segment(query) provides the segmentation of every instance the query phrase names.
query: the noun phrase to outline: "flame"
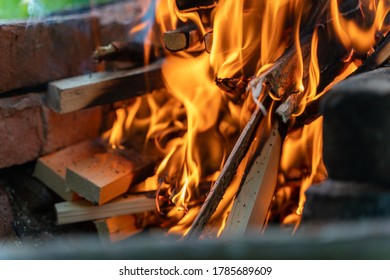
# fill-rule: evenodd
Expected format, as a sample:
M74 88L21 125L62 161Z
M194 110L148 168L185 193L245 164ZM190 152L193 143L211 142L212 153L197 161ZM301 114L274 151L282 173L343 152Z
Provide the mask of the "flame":
M371 24L366 28L362 28L361 22L357 22L353 19L348 19L343 17L339 9L337 0L331 0L330 7L333 27L339 39L346 48L350 50L355 50L360 53L367 53L374 44L375 44L377 32L387 32L384 25L386 17L390 10L390 3L386 0L371 0L359 3L359 5L364 5L364 3L369 2L368 9L374 16ZM363 14L364 19L368 17Z
M167 55L162 71L165 80L166 90L136 99L129 107L117 110L117 120L112 128L109 141L113 148L124 148L123 142L131 138L132 130L143 131L147 142L153 142L163 157L153 177L148 178L143 186L144 190L165 191L173 205L165 214L170 221L170 232L181 235L186 233L199 210L205 193L200 191L203 183L210 186L216 179L241 129L248 118L248 109L253 102L249 97L242 106L235 104L223 96L223 92L214 84L215 77L227 78L258 75L269 70L285 52L288 47L294 46L296 51L296 66L293 70L294 88L282 95L274 93L272 107L284 101L288 95L299 94L301 102L293 117L298 116L304 112L306 106L324 94L336 83L354 71L360 61L354 57L355 52L366 53L372 48L378 31L385 33L385 18L389 11L388 1L370 0L368 9L374 16L369 25L361 26L352 19L348 19L340 13L337 0L331 0L329 9L334 32L350 54L344 62L345 67L332 83L321 92L317 92L321 74L317 50L319 42L318 29L313 30L309 53L302 48L300 35L315 1L301 0L221 0L211 14L213 42L210 54L204 52L195 56L183 52ZM301 215L305 200L304 192L314 183L325 179L327 174L322 158L322 117L311 124L289 134L285 139L279 169L287 177L298 169L302 180L296 214ZM185 13L178 11L174 0L157 1L155 20L161 32L174 29L184 22L193 21L203 35L210 26L202 22L200 14L195 12ZM214 225L213 235L219 236L222 232L248 159L247 155L210 223ZM152 29L149 23L142 23L132 29L131 34L146 29L150 30L148 38ZM266 121L271 124L273 115L269 114ZM257 104L259 96L253 95Z

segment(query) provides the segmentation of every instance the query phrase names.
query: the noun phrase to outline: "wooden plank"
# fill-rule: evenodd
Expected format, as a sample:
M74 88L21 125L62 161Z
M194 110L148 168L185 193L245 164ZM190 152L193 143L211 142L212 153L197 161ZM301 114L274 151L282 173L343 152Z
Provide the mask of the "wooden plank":
M105 153L98 153L81 160L74 162L67 167L65 185L87 200L97 205L103 204L115 198L128 191L129 187L136 183L141 179L144 179L152 174L155 162L145 155L134 150L128 150L126 151L113 151Z
M250 168L248 172L244 177L243 183L235 200L227 221L226 226L222 234L223 238L240 237L257 232L258 233L262 230L275 189L277 178L279 162L282 144L282 140L278 128L278 122L275 122L269 137L265 143L259 155L255 157L253 162L248 164L250 164Z
M166 49L173 52L185 50L193 48L200 47L203 39L200 32L195 24L188 24L173 30L165 32L163 38L164 44Z
M99 72L51 82L48 86L47 98L46 102L48 106L58 113L65 113L74 111L93 106L111 103L122 100L146 94L158 89L164 88L164 83L161 71L161 67L164 60L160 60L149 65L130 70L125 70L110 72Z
M121 241L130 237L142 231L142 229L138 228L136 224L136 217L133 215L124 215L120 216L117 216L105 219L102 219L94 221L95 226L96 226L99 237L102 243L115 243Z
M71 201L81 199L78 195L65 186L66 167L72 164L73 162L81 160L96 153L106 151L102 144L97 141L89 140L70 146L59 151L39 158L36 163L33 175L42 182L49 188L65 200Z
M68 202L62 202L55 204L55 208L57 217L57 224L67 224L101 219L128 214L141 213L147 211L152 211L156 210L155 199L146 197L145 195L124 195L117 198L109 203L100 206L96 206L85 200Z
M209 9L213 8L217 5L218 1L219 0L176 0L176 5L180 12L189 12L198 10Z
M232 180L236 172L239 165L246 154L254 134L259 123L263 116L263 114L259 107L256 108L241 134L222 169L220 174L211 189L205 201L202 206L185 238L191 240L198 239L205 227L207 223L217 208Z

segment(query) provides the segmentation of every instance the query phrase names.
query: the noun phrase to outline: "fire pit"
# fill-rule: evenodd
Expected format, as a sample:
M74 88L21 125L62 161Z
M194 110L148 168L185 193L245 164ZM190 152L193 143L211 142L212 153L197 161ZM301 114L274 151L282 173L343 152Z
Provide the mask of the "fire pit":
M101 242L137 242L136 236L160 237L190 241L211 239L226 240L267 240L267 236L276 233L279 242L292 242L290 235L301 235L303 241L324 226L310 227L310 220L330 222L323 214L328 205L336 201L342 210L351 200L345 196L329 199L331 192L315 192L323 185L330 189L337 189L340 181L346 181L353 197L364 196L360 183L389 185L387 169L389 157L380 161L381 150L386 153L388 119L385 115L389 90L389 56L390 4L384 0L274 1L177 1L140 2L133 1L107 6L81 16L43 21L28 27L19 23L0 26L0 31L17 41L35 34L46 53L58 51L49 44L58 37L73 37L73 41L63 45L74 52L53 55L47 69L68 64L77 68L62 67L60 71L36 73L30 69L24 70L11 59L8 67L22 78L16 82L4 74L7 82L0 88L2 116L6 117L3 129L20 142L4 140L6 156L1 162L1 167L9 167L1 172L14 211L22 193L15 185L39 184L45 196L41 201L50 226L47 235L52 237L68 231L73 234L98 232ZM125 7L137 15L136 20L122 25L113 18L115 7ZM365 103L371 101L369 119L360 126L346 110L358 114ZM8 218L28 223L35 210L32 205ZM77 36L55 33L67 24L84 31ZM372 137L376 147L360 153L366 158L355 156L359 149L369 149L365 145ZM28 147L16 145L32 134L36 134ZM119 25L126 33L113 38ZM376 131L371 131L370 120L377 120ZM42 92L37 94L26 94L31 87ZM26 183L16 182L23 176L16 174L25 174ZM349 219L356 220L366 216L361 213ZM388 211L383 215L370 215L369 219L387 216ZM335 236L343 241L343 234L336 231ZM356 162L360 159L371 163L360 165ZM10 53L21 61L18 51ZM364 86L364 98L357 94ZM365 136L362 146L357 139ZM91 64L90 54L98 64ZM32 47L27 42L22 49ZM21 126L26 121L34 125ZM306 205L306 190L310 203ZM367 205L381 203L379 199ZM29 162L21 167L10 167ZM6 234L12 236L9 226ZM15 228L22 233L20 224Z

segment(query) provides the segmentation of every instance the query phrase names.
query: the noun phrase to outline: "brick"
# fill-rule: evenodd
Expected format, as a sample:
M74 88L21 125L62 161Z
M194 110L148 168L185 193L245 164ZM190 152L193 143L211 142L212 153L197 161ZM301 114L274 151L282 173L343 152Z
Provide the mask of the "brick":
M18 96L14 96L0 99L0 168L2 168L25 163L36 159L41 155L47 154L79 142L97 137L100 133L100 129L102 121L102 111L101 107L96 107L66 114L60 115L52 111L43 105L44 93L31 93Z
M324 152L324 161L330 178L339 180L390 184L390 113L390 68L383 68L350 78L340 83L332 89L321 105L321 110L324 116L323 132Z
M72 76L83 74L94 70L94 64L90 58L94 48L94 37L92 25L92 17L88 15L78 16L56 17L48 19L43 22L19 22L0 24L0 59L1 63L0 72L0 93L24 87L30 87L40 85L50 81Z
M43 130L41 114L41 94L26 94L28 95L0 99L0 168L6 167L17 164L21 164L33 160L39 156L43 142Z
M43 116L45 136L43 145L42 154L47 154L88 139L93 139L99 135L102 121L102 111L101 107L95 107L83 110L65 114L58 114L44 106L43 109Z

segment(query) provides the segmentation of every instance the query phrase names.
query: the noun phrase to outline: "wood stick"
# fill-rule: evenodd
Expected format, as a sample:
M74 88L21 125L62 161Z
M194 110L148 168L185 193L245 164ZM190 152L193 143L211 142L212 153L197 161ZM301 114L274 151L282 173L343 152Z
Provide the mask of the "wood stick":
M213 43L213 30L209 31L204 35L203 41L204 39L205 48L206 52L211 53L211 51Z
M39 158L35 166L33 176L40 180L42 182L49 188L65 200L72 201L81 199L81 197L65 186L66 167L72 164L73 162L81 160L96 153L103 152L106 150L103 145L103 144L96 140L94 141L88 140L68 147L54 153Z
M176 5L180 12L189 12L201 10L214 8L217 4L219 0L176 0Z
M114 41L106 46L100 46L96 48L92 55L92 59L98 62L115 60L122 61L131 61L139 65L142 65L144 61L144 48L143 44L135 42Z
M242 237L247 234L259 233L262 230L267 214L276 186L279 162L282 144L282 139L278 129L278 121L275 121L267 140L259 145L258 152L261 152L255 157L253 161L248 164L250 168L246 175L243 176L243 180L241 186L229 215L225 228L222 234L222 238Z
M95 154L87 158L74 162L67 167L65 185L87 200L97 205L102 205L128 191L131 186L151 175L152 175L155 163L153 160L147 157L134 150L127 150L120 153L114 151L106 153L101 153Z
M203 39L200 32L195 24L188 24L174 30L165 32L163 38L164 43L167 50L174 52L191 49L197 49L201 46L201 42Z
M128 214L141 213L147 211L152 211L156 210L155 199L149 198L144 195L124 195L118 198L117 198L109 203L99 206L95 206L91 203L87 201L62 202L55 204L55 208L57 217L57 224L66 224L101 219Z
M263 115L260 109L257 107L241 134L229 156L222 170L215 183L211 189L208 195L192 225L188 233L184 238L189 240L194 239L198 239L207 223L216 209L231 181L236 172L238 166L245 155L250 144L253 135Z
M142 231L141 229L137 227L136 222L136 217L133 215L124 215L120 216L111 217L106 219L101 219L94 221L99 237L102 243L109 244L118 242L126 239Z
M164 60L159 60L152 64L142 67L130 70L126 70L111 72L99 72L61 80L49 83L46 103L50 108L59 113L65 113L74 111L93 106L111 103L122 100L146 94L158 89L164 88L164 83L161 71L161 66Z

